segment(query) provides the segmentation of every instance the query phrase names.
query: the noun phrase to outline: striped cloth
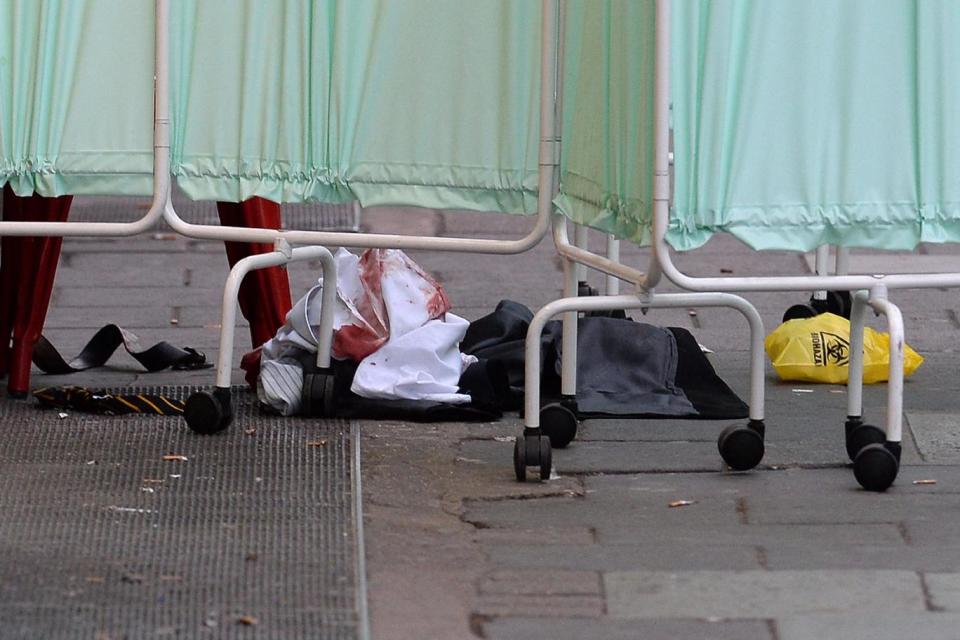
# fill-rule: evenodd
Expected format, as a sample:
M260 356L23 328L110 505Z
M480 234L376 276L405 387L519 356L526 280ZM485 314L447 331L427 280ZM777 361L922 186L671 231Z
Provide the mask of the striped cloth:
M69 409L82 412L109 415L147 414L158 415L178 415L183 413L184 403L161 395L145 394L115 394L100 390L92 390L79 386L61 386L36 389L32 394L43 408Z

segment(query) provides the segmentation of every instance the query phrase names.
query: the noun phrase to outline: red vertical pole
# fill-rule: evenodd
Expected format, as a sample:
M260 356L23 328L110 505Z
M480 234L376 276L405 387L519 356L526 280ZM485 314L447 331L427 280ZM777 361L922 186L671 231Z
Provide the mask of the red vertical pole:
M24 239L17 237L5 236L0 239L0 377L6 376L9 371L11 342L16 308L17 281L20 272L19 261L19 249ZM10 186L6 185L3 190L3 221L22 221L21 203L21 199L15 197Z
M9 238L15 242L2 245L5 251L10 244L17 244L11 266L15 271L4 276L4 302L10 295L14 303L6 310L12 317L12 341L9 348L8 369L8 394L13 397L25 397L29 390L31 361L33 348L42 333L56 274L63 238L55 237ZM9 205L20 220L62 222L67 220L73 196L49 197L34 195L18 199L8 188L4 193L4 205L5 217Z
M285 320L286 315L292 305L287 271L279 267L271 267L251 272L244 280L239 291L239 302L241 311L250 324L252 345L255 349L274 336ZM235 226L255 228L279 229L281 225L280 204L261 198L255 197L239 203L217 202L220 223L225 226ZM228 260L231 267L239 260L250 255L270 252L275 249L272 245L264 243L225 242Z

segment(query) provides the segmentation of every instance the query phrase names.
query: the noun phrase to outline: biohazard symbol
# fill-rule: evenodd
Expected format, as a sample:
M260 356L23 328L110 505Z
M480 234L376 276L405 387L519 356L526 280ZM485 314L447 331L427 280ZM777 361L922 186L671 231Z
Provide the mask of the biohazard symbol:
M814 361L817 366L844 366L848 365L850 351L848 339L833 333L824 332L811 333Z

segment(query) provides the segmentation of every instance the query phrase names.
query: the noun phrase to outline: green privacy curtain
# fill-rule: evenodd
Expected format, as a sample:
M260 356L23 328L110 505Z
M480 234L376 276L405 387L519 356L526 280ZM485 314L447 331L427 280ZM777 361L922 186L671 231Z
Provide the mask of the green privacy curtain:
M153 38L154 24L152 3L147 0L0 0L0 186L8 182L19 196L36 192L50 197L70 193L150 194L152 188Z
M560 195L555 202L562 212L575 221L641 244L649 244L651 227L653 160L654 18L655 8L653 0L566 0L563 66L563 121Z
M910 249L921 241L960 242L960 2L945 0L678 0L672 3L672 117L675 158L675 199L668 240L680 250L700 246L716 231L728 231L756 249L809 250L822 243L890 249Z
M343 201L358 197L364 205L395 204L515 212L536 211L540 18L538 2L506 0L449 1L445 0L179 0L171 3L172 170L182 187L194 198L241 200L257 195L280 201ZM149 0L0 0L0 185L9 180L20 194L58 195L65 193L150 194L152 180L153 1Z
M174 172L181 187L193 198L240 200L256 195L282 202L312 200L336 202L357 198L365 205L413 205L522 213L536 211L539 123L539 79L540 3L528 0L314 0L182 0L173 5L173 72Z

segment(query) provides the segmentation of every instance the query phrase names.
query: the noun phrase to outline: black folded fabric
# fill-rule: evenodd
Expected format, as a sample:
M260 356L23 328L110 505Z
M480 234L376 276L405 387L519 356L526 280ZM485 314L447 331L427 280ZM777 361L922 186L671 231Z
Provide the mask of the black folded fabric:
M351 361L345 360L332 362L335 384L336 416L342 418L382 420L398 420L414 422L485 422L496 421L502 417L502 412L497 402L505 383L490 379L486 364L477 363L468 367L461 379L461 390L471 396L473 402L466 404L453 404L421 400L390 400L361 398L349 390L358 365ZM304 362L304 370L309 371L315 367L312 359Z
M114 324L109 324L99 329L76 357L67 362L50 341L42 335L34 348L32 359L34 364L46 374L70 374L97 367L103 366L121 344L128 353L150 372L155 372L170 367L174 369L185 370L205 368L209 366L203 353L189 347L179 348L163 340L146 349L141 349L138 336Z
M714 419L736 419L748 417L748 407L717 374L690 332L682 328L662 328L618 317L587 316L579 320L578 351L577 409L580 417L672 417ZM521 304L506 300L501 302L493 313L472 323L461 345L461 351L476 356L503 379L499 404L505 411L522 407L524 366L524 345L527 329L534 314ZM562 334L561 321L550 321L546 326L541 341L542 403L558 398Z

